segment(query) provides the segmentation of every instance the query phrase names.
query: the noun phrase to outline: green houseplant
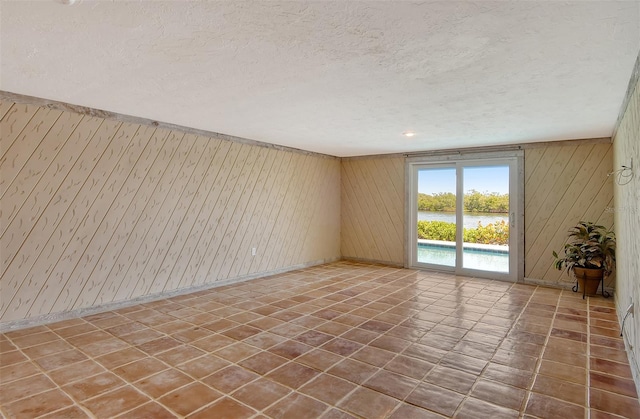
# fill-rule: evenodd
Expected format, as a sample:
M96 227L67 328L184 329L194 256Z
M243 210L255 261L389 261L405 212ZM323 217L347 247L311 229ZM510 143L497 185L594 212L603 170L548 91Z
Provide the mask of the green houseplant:
M559 270L566 270L568 275L574 274L577 279L579 288L583 289L583 294L595 294L604 277L610 275L615 266L615 258L616 240L614 232L602 226L589 222L581 221L569 231L568 242L564 247L564 254L561 258L555 250L552 252L555 258L554 267Z

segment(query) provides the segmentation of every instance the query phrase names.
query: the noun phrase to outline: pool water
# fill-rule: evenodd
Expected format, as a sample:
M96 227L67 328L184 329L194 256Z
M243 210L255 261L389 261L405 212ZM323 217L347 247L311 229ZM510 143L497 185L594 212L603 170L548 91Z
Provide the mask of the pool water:
M489 271L502 272L509 273L509 254L508 250L488 250L463 247L463 268ZM455 267L456 261L456 250L454 246L418 243L417 250L417 262L424 263Z

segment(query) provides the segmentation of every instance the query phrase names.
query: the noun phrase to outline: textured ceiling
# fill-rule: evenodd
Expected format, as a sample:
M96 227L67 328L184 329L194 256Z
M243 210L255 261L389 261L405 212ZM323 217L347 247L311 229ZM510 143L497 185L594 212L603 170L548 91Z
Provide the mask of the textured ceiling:
M69 6L60 1L0 1L0 90L8 91L339 156L345 156L607 136L611 135L640 46L640 1L610 2L529 1L363 2L119 1L115 2L79 0ZM418 133L411 139L401 135L408 129Z

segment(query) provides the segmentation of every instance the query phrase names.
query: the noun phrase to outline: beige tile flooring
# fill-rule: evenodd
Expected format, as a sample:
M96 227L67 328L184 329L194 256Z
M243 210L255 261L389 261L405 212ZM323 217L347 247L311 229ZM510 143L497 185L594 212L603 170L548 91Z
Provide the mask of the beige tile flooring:
M0 336L0 407L4 417L80 418L85 417L162 418L177 417L210 418L384 418L489 418L530 417L589 418L640 417L640 407L619 333L612 299L588 298L568 291L348 262L338 262L53 324L9 332Z

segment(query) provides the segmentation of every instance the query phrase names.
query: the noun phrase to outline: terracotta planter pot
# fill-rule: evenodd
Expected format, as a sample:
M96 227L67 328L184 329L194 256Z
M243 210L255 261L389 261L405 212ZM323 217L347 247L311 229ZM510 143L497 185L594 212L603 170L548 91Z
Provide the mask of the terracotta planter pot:
M574 267L574 274L578 281L579 289L584 290L584 293L588 295L593 295L597 294L600 283L603 279L604 275L604 271L601 269L592 269L588 268Z

